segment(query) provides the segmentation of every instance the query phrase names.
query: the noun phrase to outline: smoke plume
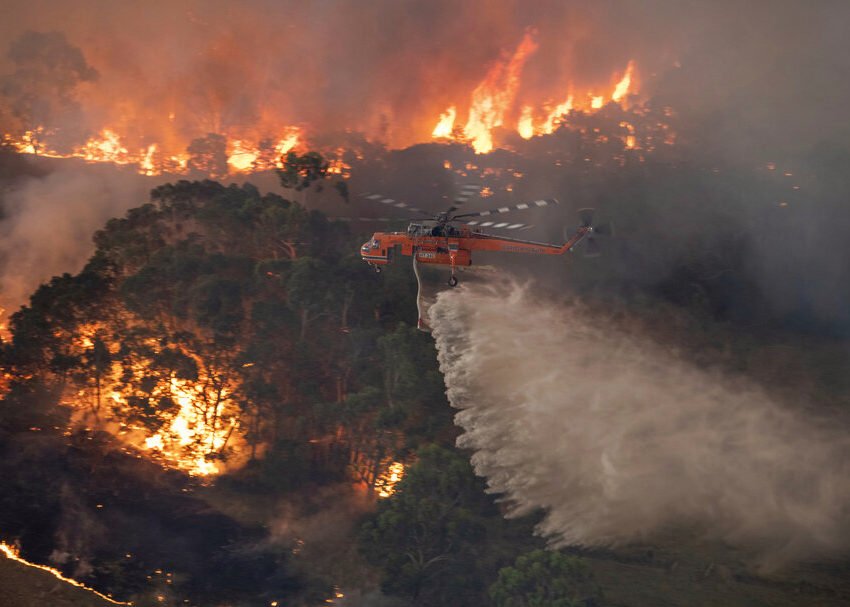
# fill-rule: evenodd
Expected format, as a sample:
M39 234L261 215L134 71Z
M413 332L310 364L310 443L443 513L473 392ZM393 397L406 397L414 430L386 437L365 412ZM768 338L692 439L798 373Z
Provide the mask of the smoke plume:
M92 233L109 219L145 202L150 180L130 172L113 169L101 170L97 167L70 166L67 170L58 170L42 177L32 177L16 181L3 197L4 220L0 223L0 304L9 312L25 302L38 285L57 274L79 271L93 251Z
M442 293L429 312L451 404L460 410L455 420L465 431L458 444L473 451L472 461L478 474L487 478L491 492L503 494L516 515L542 508L547 514L537 530L555 545L614 545L657 537L661 531L688 529L706 537L757 551L765 564L844 549L850 539L847 505L850 501L850 442L775 401L755 384L693 365L647 337L611 327L601 315L576 304L557 304L536 299L527 287L502 285L466 287Z

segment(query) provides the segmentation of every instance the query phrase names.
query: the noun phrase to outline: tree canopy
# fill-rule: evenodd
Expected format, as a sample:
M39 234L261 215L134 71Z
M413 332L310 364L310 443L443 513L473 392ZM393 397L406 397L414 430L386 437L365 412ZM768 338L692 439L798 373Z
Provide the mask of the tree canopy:
M486 581L524 542L512 534L519 528L527 533L525 542L532 543L530 521L504 521L491 496L485 493L482 479L475 477L467 458L456 451L430 444L417 451L415 464L409 468L392 498L379 504L377 512L361 528L360 547L367 559L382 569L382 588L386 593L407 598L415 605L468 605L486 602Z
M518 557L513 566L502 568L498 574L498 580L490 587L489 592L495 607L593 607L598 605L602 596L601 589L593 580L592 574L587 564L580 557L570 556L558 551L536 550Z

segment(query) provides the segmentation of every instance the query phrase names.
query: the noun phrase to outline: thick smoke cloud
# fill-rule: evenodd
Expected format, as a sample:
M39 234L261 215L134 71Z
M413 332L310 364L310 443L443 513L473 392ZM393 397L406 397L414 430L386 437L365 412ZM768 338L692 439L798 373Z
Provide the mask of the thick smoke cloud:
M842 435L822 427L772 399L754 384L695 366L644 336L610 327L604 316L577 305L563 305L537 300L528 288L506 285L465 287L441 294L429 312L451 403L460 410L455 421L465 430L458 444L474 451L472 462L494 493L503 493L517 514L543 507L547 513L538 530L555 544L613 545L658 537L661 532L683 529L759 552L764 565L846 549L850 542L850 517L846 508L850 497L850 442Z
M10 312L25 302L38 285L56 275L66 272L74 273L80 270L93 251L92 234L110 218L121 215L128 209L142 204L147 201L148 180L129 171L102 170L106 167L75 167L65 170L58 170L46 176L23 179L15 183L3 197L4 218L0 226L0 302Z

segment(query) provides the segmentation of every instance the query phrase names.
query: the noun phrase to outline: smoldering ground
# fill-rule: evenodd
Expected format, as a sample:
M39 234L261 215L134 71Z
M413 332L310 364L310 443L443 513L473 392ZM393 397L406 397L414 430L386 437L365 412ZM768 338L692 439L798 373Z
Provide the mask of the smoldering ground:
M850 481L850 442L840 433L799 413L797 408L775 401L755 383L714 370L699 368L649 337L610 325L603 314L574 303L564 304L538 299L530 288L510 283L467 286L441 294L429 313L451 404L460 410L455 420L464 430L458 444L473 451L472 462L478 474L487 478L490 491L504 495L515 515L541 508L547 513L537 529L555 545L607 546L652 539L673 529L683 529L757 553L763 566L773 566L795 559L842 552L850 542Z

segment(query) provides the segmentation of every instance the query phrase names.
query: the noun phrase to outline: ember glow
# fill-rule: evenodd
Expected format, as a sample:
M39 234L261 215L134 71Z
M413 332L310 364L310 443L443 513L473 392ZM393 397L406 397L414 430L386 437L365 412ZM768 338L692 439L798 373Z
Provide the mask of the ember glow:
M45 571L49 573L58 579L73 586L81 588L93 593L104 600L116 605L133 605L129 602L123 602L117 601L75 580L65 577L61 572L54 568L29 562L19 556L19 550L13 545L0 541L0 552L9 559L17 562L29 567Z

